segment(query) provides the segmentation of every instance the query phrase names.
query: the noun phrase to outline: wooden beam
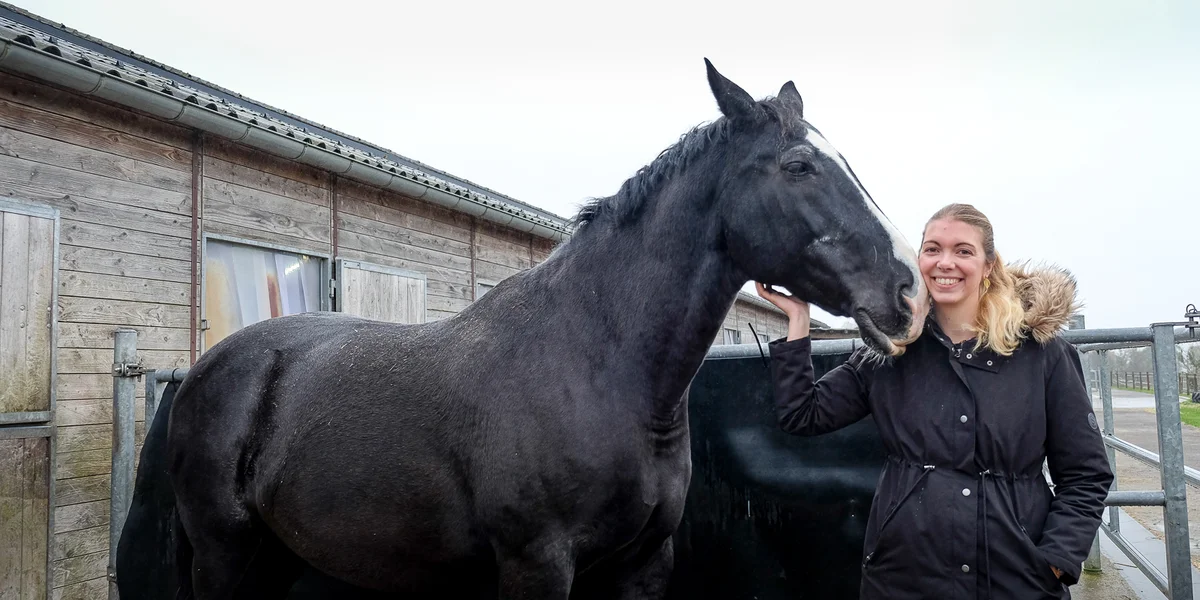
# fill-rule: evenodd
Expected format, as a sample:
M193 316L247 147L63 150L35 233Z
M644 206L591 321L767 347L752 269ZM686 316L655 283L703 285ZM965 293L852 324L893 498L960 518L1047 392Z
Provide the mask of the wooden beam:
M204 138L202 132L196 131L193 136L192 149L190 211L190 268L191 282L189 298L189 364L194 364L198 357L198 344L200 328L198 298L200 286L200 259L201 255L200 236L202 202Z

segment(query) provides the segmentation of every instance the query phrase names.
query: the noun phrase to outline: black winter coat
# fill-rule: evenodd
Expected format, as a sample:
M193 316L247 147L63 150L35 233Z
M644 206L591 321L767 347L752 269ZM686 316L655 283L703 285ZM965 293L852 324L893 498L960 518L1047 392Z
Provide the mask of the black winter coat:
M869 515L864 546L860 599L905 599L911 598L1025 600L1070 598L1067 586L1076 582L1099 525L1105 499L1113 479L1076 350L1056 334L1073 306L1074 282L1064 272L1044 271L1019 276L1049 278L1054 285L1033 286L1068 298L1025 298L1030 337L1008 358L974 346L974 339L954 346L931 318L922 336L898 359L874 361L864 349L814 383L810 338L770 343L771 365L779 422L784 431L800 435L817 435L839 429L872 414L888 454ZM1052 492L1041 471L1045 459L1055 486ZM1063 571L1061 581L1054 576L1051 564Z

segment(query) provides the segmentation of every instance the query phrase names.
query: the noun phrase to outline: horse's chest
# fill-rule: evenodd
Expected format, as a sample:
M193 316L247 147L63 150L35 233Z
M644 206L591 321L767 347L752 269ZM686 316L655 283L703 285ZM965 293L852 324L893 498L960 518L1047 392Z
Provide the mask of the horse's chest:
M612 487L613 500L606 509L610 519L621 521L628 527L627 534L634 536L668 534L676 528L681 519L691 475L690 444L686 430L669 439L652 441L653 450L646 453L636 468L637 476L626 478ZM633 470L627 466L624 472L628 474Z

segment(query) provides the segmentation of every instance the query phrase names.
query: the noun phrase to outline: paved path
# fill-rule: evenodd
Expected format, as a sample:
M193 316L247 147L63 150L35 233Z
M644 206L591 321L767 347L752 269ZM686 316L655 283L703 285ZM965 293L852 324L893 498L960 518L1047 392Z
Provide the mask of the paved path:
M1116 436L1158 454L1158 445L1154 398L1151 394L1113 390L1114 425ZM1195 468L1200 468L1200 429L1186 425L1182 427L1185 465ZM1095 398L1093 404L1098 418L1102 418L1101 403Z

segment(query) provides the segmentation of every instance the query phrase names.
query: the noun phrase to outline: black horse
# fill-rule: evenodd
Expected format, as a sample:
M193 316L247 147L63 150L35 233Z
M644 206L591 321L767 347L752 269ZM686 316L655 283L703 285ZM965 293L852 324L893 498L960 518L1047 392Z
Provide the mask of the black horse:
M708 80L724 118L690 133L627 181L616 195L592 202L578 214L574 235L538 267L512 276L454 318L413 327L332 314L306 314L269 320L240 330L206 353L190 371L171 407L166 452L179 515L180 585L200 599L282 597L307 565L358 587L404 593L408 598L611 599L662 597L672 566L671 536L680 522L691 473L686 392L740 287L752 279L779 285L837 314L854 315L866 340L884 354L896 354L920 329L926 298L912 250L883 216L838 153L802 116L802 99L790 81L776 97L758 103L708 64Z

